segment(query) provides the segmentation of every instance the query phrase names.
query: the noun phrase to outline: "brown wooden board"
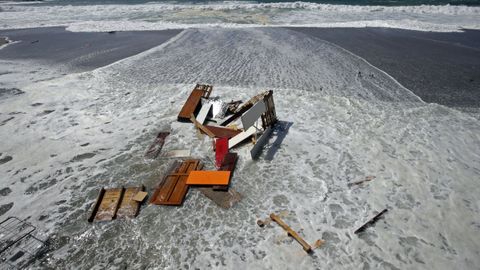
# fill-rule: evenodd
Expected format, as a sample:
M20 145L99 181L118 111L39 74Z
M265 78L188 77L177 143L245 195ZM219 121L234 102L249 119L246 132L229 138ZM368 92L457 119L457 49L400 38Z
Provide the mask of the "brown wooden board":
M233 174L233 172L235 168L236 162L238 158L238 154L236 153L227 153L224 158L220 167L218 170L221 171L229 171L231 172L230 177L231 178ZM213 190L216 190L227 191L229 187L229 185L225 186L212 186Z
M203 126L208 129L215 137L220 138L227 138L229 139L237 135L243 131L239 130L236 130L229 128L212 126L208 125Z
M96 212L94 220L99 221L106 221L113 220L115 217L118 209L119 203L121 199L124 192L124 188L115 188L111 189L105 189L103 196L99 197L101 201Z
M155 158L158 156L162 149L165 142L166 137L171 133L169 132L159 132L155 140L150 146L148 149L145 154L145 157L154 159Z
M185 184L190 172L194 170L200 169L201 165L199 160L195 159L190 160L186 160L179 165L175 165L171 171L164 177L162 182L158 186L155 191L150 201L151 204L164 205L181 205L188 191L189 186Z
M233 189L229 189L227 192L223 191L216 191L211 188L198 188L206 197L210 199L218 205L223 208L229 208L233 206L242 199L242 195Z
M143 184L141 187L134 187L126 188L119 206L116 216L119 218L133 218L137 216L140 209L140 202L133 200L137 193L144 190Z
M195 113L198 109L202 97L208 98L213 88L211 85L203 85L197 84L186 101L181 110L177 118L179 122L180 121L185 122L189 122L190 120L191 115Z

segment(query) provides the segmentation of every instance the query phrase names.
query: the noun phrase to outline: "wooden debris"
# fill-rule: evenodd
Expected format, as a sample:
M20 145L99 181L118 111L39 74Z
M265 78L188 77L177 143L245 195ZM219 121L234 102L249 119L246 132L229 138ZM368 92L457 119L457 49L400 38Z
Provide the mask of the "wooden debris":
M118 218L133 218L137 216L140 209L140 206L141 202L134 200L134 198L138 193L143 191L144 189L143 185L140 187L134 187L123 189L124 191L116 216Z
M133 198L134 201L140 202L140 203L144 201L148 194L148 193L143 191L139 191Z
M191 93L187 100L183 106L177 118L179 122L180 121L187 122L190 120L190 116L196 112L199 105L202 97L207 98L209 97L213 88L211 85L203 85L197 84L193 91Z
M189 185L228 185L230 180L230 171L191 171L187 179L186 184Z
M154 141L150 146L146 152L145 155L145 157L153 159L157 157L161 151L165 142L166 137L171 133L169 132L159 132L159 133Z
M186 160L180 164L176 163L174 164L169 172L163 179L156 189L151 198L150 203L160 205L181 205L188 191L189 186L186 183L186 181L190 172L201 168L201 164L199 160L194 159L190 160Z
M263 147L267 142L273 130L272 127L269 126L263 133L255 142L255 143L254 147L250 151L252 159L256 159L261 151Z
M223 208L227 209L233 206L242 199L242 195L233 189L231 188L227 191L216 191L211 188L199 188L199 189L206 197L210 199L219 206Z
M241 130L230 128L220 127L208 125L203 126L208 129L214 136L214 137L221 138L229 138L229 139L237 135L242 132Z
M232 101L227 103L227 112L234 113L242 102L241 100L233 101L232 99Z
M303 249L308 253L312 252L313 250L311 246L293 230L276 215L273 212L271 215L270 213L270 218L278 224L286 231L287 231L287 234L292 237L298 242L302 245Z
M187 149L183 150L172 150L162 155L161 157L166 158L170 158L185 157L189 157L191 155L191 151Z
M326 242L320 239L319 239L313 244L312 248L315 249L319 248L321 246Z
M237 159L238 159L238 154L234 153L227 153L224 158L220 167L217 171L229 171L231 172L230 176L230 180L232 178ZM220 190L227 191L229 187L229 185L225 185L221 186L220 185L218 186L213 186L213 190Z
M355 231L354 234L356 234L360 233L364 231L369 227L376 223L382 216L382 215L388 211L388 209L384 209L374 217Z
M355 185L359 185L362 184L366 182L368 182L376 178L376 176L368 176L363 180L358 181L356 182L346 184L349 186L347 187L350 187Z
M190 119L192 123L194 123L195 126L209 136L209 137L214 138L215 136L212 132L196 120L193 114L192 113Z

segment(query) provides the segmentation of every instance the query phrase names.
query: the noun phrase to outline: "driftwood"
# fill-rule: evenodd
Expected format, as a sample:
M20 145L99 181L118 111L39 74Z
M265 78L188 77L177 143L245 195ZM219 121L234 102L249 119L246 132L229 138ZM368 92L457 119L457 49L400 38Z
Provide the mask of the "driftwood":
M369 227L376 223L382 216L382 215L388 211L388 209L385 209L381 211L381 212L371 219L370 220L355 231L354 234L356 234L360 233L364 231Z

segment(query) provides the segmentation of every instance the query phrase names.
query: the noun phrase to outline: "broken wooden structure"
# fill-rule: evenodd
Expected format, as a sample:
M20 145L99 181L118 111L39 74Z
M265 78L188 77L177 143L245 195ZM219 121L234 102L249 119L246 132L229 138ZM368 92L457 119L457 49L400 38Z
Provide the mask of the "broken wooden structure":
M133 218L137 216L140 209L140 202L133 200L136 194L144 190L143 184L142 186L125 188L124 187L107 189L103 188L100 191L88 221L90 222L97 221L110 221L116 218Z
M175 162L168 172L159 184L155 190L151 198L150 203L158 205L181 205L188 191L189 187L186 183L188 177L191 171L201 170L202 166L199 159L190 159L184 161L181 163Z
M189 122L192 114L196 114L196 113L199 109L201 102L201 97L206 98L208 99L213 89L213 86L209 85L208 85L197 84L193 90L185 103L182 108L177 118L179 122L180 121L185 122Z

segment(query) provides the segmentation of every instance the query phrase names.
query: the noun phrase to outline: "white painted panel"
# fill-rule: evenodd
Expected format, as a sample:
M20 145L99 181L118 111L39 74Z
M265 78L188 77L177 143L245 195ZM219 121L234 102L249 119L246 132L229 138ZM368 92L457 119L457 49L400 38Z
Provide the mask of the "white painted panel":
M212 104L210 103L205 103L207 104L203 104L200 111L197 116L196 119L199 123L203 125L208 114L212 106Z
M242 123L244 129L249 129L259 118L266 110L266 108L265 104L262 99L255 104L255 105L242 115L241 119Z

